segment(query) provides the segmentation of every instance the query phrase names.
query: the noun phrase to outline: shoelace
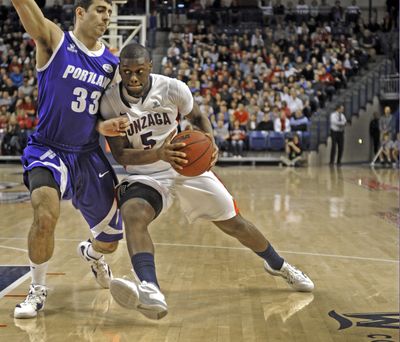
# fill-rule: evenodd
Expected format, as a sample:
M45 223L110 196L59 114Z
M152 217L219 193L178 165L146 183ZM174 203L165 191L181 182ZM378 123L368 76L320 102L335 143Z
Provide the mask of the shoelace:
M284 274L289 283L292 284L296 281L301 281L303 277L302 278L301 272L294 267L292 266L290 266L284 270L283 271Z
M29 304L33 306L35 306L40 303L43 299L43 297L46 297L45 293L43 291L33 292L29 291L28 295L23 303L24 304Z
M103 259L104 258L100 258L100 259L93 262L93 264L96 268L98 272L104 275L104 274L108 274L108 266Z

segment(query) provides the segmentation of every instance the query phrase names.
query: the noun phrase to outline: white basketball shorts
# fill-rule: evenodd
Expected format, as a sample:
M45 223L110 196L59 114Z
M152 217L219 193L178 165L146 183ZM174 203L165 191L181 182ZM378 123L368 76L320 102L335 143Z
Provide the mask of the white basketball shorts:
M204 219L210 221L223 221L235 217L238 213L238 209L232 196L213 172L208 171L197 177L186 177L179 174L172 168L168 170L146 175L130 175L121 181L131 184L137 182L144 184L153 188L161 194L163 203L162 213L169 209L173 201L174 197L178 198L184 214L190 223L198 219Z

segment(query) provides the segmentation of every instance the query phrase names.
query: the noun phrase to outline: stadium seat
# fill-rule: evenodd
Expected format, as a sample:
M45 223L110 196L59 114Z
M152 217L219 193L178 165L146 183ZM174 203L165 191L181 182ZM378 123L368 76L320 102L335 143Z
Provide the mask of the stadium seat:
M303 131L305 132L301 132L301 146L303 150L308 150L310 148L310 144L311 136L310 131Z
M265 131L250 131L248 134L249 148L252 150L266 150L267 148L267 139L268 133Z
M270 132L267 137L267 148L276 151L283 150L285 145L285 138L283 133L281 132Z

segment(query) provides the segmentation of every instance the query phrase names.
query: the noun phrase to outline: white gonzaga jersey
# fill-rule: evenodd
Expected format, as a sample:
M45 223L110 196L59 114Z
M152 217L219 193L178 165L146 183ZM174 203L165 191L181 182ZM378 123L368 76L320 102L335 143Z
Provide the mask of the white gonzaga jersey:
M147 94L136 103L131 103L135 100L127 94L126 90L122 88L122 83L118 83L106 91L101 100L100 113L104 119L112 118L127 114L130 121L130 126L126 132L132 148L137 149L142 149L159 148L172 131L177 129L178 121L178 115L185 116L191 112L193 107L193 98L189 88L186 84L179 80L156 74L150 74L151 85ZM145 165L126 165L126 169L129 173L138 174L149 174L169 169L172 165L163 161L158 161L154 163Z

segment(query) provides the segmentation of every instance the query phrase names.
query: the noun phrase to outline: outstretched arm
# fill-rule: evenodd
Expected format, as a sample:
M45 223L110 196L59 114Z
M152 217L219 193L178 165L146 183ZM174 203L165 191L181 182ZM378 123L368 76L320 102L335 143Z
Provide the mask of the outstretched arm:
M16 10L23 25L28 34L34 39L37 45L37 67L39 68L44 66L49 60L53 51L57 46L61 39L63 34L62 30L55 24L46 18L44 16L42 12L34 0L12 0L13 5Z

